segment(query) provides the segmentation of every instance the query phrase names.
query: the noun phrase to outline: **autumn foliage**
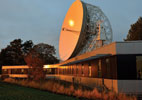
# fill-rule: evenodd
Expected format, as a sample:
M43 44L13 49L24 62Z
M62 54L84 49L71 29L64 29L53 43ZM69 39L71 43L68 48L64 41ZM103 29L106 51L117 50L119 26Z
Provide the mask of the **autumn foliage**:
M42 43L35 45L25 57L25 61L30 68L29 71L29 79L34 79L32 80L40 81L45 79L45 73L43 69L43 65L47 64L51 64L58 63L59 61L55 56L56 53L55 50L54 46L49 45L47 44Z
M31 79L35 80L36 81L45 79L45 74L43 69L44 61L36 51L32 50L25 58L26 63L27 63L30 68L29 69L28 78Z

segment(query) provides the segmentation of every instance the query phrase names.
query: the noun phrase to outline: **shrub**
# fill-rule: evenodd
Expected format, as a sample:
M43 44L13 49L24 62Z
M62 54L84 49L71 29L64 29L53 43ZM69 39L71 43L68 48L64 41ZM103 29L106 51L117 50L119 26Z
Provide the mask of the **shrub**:
M83 91L80 89L76 90L75 90L73 95L77 97L83 97Z
M4 78L4 82L12 83L16 83L15 79L10 78L6 78L5 80Z
M110 91L106 92L104 91L98 92L100 91L96 88L92 89L94 90L82 89L84 88L80 86L77 88L76 89L74 85L71 85L67 87L67 85L62 83L63 82L51 81L47 81L41 82L33 81L21 80L17 80L9 78L8 78L3 81L5 82L12 83L28 87L37 88L37 89L46 90L56 93L63 94L71 96L75 96L79 98L85 98L93 100L101 100L99 99L104 100L136 100L136 97L134 96L128 96L122 93L117 93Z

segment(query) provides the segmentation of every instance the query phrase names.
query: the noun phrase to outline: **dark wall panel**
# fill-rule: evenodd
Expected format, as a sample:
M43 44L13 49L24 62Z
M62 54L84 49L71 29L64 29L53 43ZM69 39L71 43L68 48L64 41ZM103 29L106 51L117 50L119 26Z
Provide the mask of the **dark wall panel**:
M116 56L108 56L110 57L101 58L102 62L101 60L102 65L101 63L102 67L102 77L108 79L117 79L117 63ZM107 62L106 59L107 60L109 60L108 64Z
M84 76L86 77L90 76L88 74L89 70L88 63L86 61L84 64Z
M92 77L93 77L97 78L98 76L98 60L93 61L95 60L91 61L92 69Z
M117 79L117 57L116 56L112 56L110 59L110 75L109 73L110 78L115 79Z
M129 79L127 80L132 79L136 79L136 55L118 55L117 58L117 64L118 66L117 67L118 79Z

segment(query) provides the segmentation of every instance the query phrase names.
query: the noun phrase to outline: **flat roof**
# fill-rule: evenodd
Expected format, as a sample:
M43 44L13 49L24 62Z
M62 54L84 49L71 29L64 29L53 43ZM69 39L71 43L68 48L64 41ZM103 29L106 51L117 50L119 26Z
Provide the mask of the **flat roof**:
M88 58L83 59L71 62L68 63L61 66L67 66L68 65L75 64L86 61L93 60L99 58L112 56L109 54L103 54L101 55L100 53L99 55L93 56L92 56Z

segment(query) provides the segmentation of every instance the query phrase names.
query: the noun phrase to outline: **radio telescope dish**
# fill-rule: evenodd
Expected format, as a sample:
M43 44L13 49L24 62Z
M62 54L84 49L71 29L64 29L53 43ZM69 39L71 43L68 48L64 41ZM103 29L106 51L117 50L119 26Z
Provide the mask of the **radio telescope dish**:
M79 0L76 0L71 6L68 11L65 17L62 27L60 35L59 46L59 53L61 60L65 61L66 60L73 57L84 53L89 52L95 49L111 42L112 42L112 31L111 26L109 21L100 8L97 7L83 2Z

